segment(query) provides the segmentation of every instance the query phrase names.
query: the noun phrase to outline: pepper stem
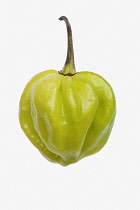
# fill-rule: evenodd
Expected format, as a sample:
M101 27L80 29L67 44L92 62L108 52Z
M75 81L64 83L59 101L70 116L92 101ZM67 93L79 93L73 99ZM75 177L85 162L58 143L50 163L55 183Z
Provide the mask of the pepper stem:
M68 17L62 16L58 19L60 20L64 20L66 24L67 30L68 41L67 56L65 63L65 64L62 71L60 71L63 75L67 75L66 74L72 75L76 73L74 59L73 43L72 38L72 33L71 26L68 19L66 18Z

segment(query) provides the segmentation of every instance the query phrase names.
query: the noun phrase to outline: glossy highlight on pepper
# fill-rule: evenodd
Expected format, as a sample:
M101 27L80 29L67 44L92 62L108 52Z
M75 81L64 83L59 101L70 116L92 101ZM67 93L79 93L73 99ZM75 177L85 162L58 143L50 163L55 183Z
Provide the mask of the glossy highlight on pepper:
M49 70L44 71L34 76L27 84L21 96L19 108L19 120L22 129L32 143L41 153L45 158L52 162L61 164L63 166L75 163L81 159L97 152L105 145L110 135L114 123L116 112L116 102L113 90L107 81L99 75L92 72L86 71L76 73L74 61L74 56L72 38L72 32L70 24L68 20L64 15L58 19L65 21L68 35L68 48L66 61L64 67L61 71Z

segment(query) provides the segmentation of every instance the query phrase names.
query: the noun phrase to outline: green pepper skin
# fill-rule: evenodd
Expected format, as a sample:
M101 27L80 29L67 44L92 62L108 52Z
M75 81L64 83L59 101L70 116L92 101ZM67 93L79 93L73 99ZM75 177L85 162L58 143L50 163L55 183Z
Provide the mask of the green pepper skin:
M106 80L97 74L90 72L83 72L77 73L72 76L63 75L54 70L48 70L35 75L26 86L21 97L19 112L19 118L21 127L34 146L40 151L45 158L52 162L58 163L64 166L74 163L85 157L93 154L97 152L106 144L112 129L114 122L116 110L116 100L112 88Z

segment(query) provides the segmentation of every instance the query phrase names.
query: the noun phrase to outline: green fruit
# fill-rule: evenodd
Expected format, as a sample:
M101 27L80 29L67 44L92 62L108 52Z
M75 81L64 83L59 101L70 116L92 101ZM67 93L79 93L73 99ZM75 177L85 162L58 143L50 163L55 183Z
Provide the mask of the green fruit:
M99 151L104 146L108 139L112 129L114 122L116 110L116 103L114 94L112 88L106 80L97 74L87 71L76 73L75 69L71 27L67 18L63 16L59 20L64 20L66 23L68 35L68 49L66 62L62 71L48 70L40 73L33 77L26 86L23 92L20 100L19 117L21 127L31 142L42 154L47 159L52 162L58 163L64 166L74 163L85 157L93 154Z

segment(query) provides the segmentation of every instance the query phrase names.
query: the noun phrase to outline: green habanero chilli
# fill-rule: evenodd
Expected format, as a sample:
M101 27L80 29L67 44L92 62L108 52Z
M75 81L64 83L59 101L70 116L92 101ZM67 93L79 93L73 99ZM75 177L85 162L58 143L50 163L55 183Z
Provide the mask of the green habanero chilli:
M70 24L68 20L64 15L58 19L65 21L67 29L68 39L68 48L66 61L64 67L61 71L51 70L44 71L36 75L28 82L21 96L19 110L19 118L21 127L26 135L32 143L41 153L45 158L52 162L61 164L63 167L76 162L85 157L93 154L99 151L107 142L113 126L116 112L116 103L114 94L112 89L108 82L101 76L92 72L85 71L81 72L76 72L74 62L74 57L72 39L72 33Z

